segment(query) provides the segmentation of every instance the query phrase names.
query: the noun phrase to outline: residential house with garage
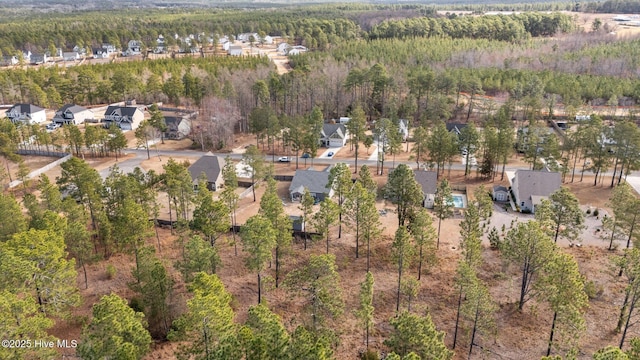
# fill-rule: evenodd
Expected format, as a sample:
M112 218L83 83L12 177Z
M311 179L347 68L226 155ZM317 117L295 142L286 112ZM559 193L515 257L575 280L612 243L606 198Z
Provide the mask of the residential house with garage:
M31 104L23 104L16 104L6 111L6 117L10 119L14 123L36 124L46 122L46 114L45 109Z
M72 104L66 104L57 111L56 112L52 120L53 122L61 125L72 124L79 125L85 123L85 121L91 121L94 117L94 113L90 110L84 107L78 105Z
M135 130L144 119L144 114L137 106L122 106L110 105L104 113L103 123L106 128L110 128L111 124L115 124L120 127L123 131L128 130Z
M311 168L307 170L298 170L296 171L289 188L289 192L291 201L300 201L304 194L305 188L309 190L310 194L319 202L324 200L327 197L331 197L333 194L333 189L329 189L329 178L331 166L330 166L321 171L318 171Z
M547 199L551 194L560 189L561 185L561 174L557 172L526 170L519 169L515 172L514 176L510 181L515 204L520 210L520 212L531 213L535 213L535 206L539 205L543 200Z
M178 140L182 139L186 137L190 134L191 130L191 120L183 116L164 116L164 120L166 125L166 130L163 135L165 139L171 139Z
M224 180L222 173L225 163L223 158L216 156L209 152L201 157L187 169L190 174L192 179L194 188L197 188L199 182L199 178L204 174L207 179L207 188L212 191L216 191L224 186Z
M326 147L341 147L345 146L347 140L348 134L347 128L344 124L340 124L324 123L321 131L320 138L320 145Z

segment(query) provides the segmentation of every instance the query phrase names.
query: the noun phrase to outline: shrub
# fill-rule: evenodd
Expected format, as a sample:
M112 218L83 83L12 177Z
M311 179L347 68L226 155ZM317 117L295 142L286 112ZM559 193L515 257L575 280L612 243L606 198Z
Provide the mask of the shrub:
M593 213L593 216L598 217L599 215L599 210L596 208Z
M117 273L117 270L115 266L111 264L108 264L106 268L106 275L109 280L113 279Z
M360 359L363 360L378 360L380 359L378 353L375 351L371 349L367 349L369 350L363 351L359 354Z
M586 212L587 215L591 214L591 209L587 209Z
M498 231L494 226L489 233L488 235L488 239L490 243L490 247L495 250L500 249L501 243L500 237L498 233Z
M135 311L138 312L144 312L144 306L143 302L140 298L136 297L132 297L129 303L129 307Z
M603 292L604 290L602 286L601 285L597 285L591 280L587 280L589 281L585 281L584 286L585 292L588 297L590 300L598 298Z

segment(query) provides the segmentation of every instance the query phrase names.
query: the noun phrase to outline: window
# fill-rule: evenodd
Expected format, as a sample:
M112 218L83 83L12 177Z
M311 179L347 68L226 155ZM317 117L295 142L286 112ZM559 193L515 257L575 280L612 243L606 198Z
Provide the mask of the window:
M521 206L524 206L526 204L523 202L521 202Z

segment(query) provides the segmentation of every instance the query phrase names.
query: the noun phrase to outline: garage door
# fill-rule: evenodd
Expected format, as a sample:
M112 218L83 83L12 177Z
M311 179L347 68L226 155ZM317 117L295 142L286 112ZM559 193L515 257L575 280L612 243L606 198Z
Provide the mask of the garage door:
M121 124L120 122L120 126L121 130L125 131L126 130L132 130L132 124L128 123L126 123L122 122Z

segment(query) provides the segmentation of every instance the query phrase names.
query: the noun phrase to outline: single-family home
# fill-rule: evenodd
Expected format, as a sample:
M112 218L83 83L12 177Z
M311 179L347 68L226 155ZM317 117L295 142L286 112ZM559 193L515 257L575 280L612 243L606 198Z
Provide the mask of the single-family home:
M196 162L189 166L188 170L191 176L193 182L194 188L197 187L199 179L202 176L203 172L207 179L207 188L212 191L215 191L224 186L224 181L222 173L225 163L223 158L213 155L210 151L208 153L199 158Z
M268 35L267 35L262 39L261 39L264 44L268 44L269 45L273 44L273 37L272 37Z
M166 130L163 136L167 139L174 139L179 140L184 138L190 134L191 130L191 121L183 116L164 116L164 120L166 125Z
M44 53L32 53L30 57L30 63L35 65L47 63L47 62L51 61L51 57Z
M320 142L321 146L330 147L342 147L346 144L348 133L345 124L336 124L324 123L321 131L320 138Z
M2 56L2 57L0 60L0 66L10 66L15 65L19 63L17 56Z
M297 170L292 180L289 190L291 201L300 201L306 188L317 201L322 201L327 197L331 197L333 194L333 190L328 187L330 171L330 166L321 171L317 171L312 169L304 170Z
M95 117L92 111L84 107L73 104L66 104L57 111L56 112L52 120L54 122L62 125L69 124L73 124L78 125L83 123L88 120L91 120Z
M233 45L233 43L229 41L225 41L227 42L222 43L222 48L224 51L228 51L231 46Z
M287 53L288 56L294 55L298 55L307 52L308 50L305 46L297 45L299 46L294 46L289 49Z
M244 42L249 42L253 41L255 43L260 42L260 36L256 33L243 33L236 36L237 40Z
M416 182L421 186L422 191L424 195L423 202L423 207L428 208L433 208L434 204L435 196L437 188L437 173L434 171L418 170L414 170L414 174Z
M73 52L63 52L62 57L64 61L71 61L80 60L81 58L80 54L76 51L71 51Z
M228 55L233 56L242 56L243 54L243 50L241 46L234 45L230 45L228 48L227 53L228 51Z
M492 193L492 197L494 201L501 202L507 202L509 199L509 190L507 187L500 185L494 185L493 188Z
M536 205L540 204L542 200L547 199L550 195L561 187L561 174L558 172L527 170L518 169L515 173L513 179L510 179L515 204L519 207L521 212L529 212L534 213Z
M23 52L22 56L24 61L24 63L29 64L31 63L31 58L32 52L30 50L26 50L28 51Z
M229 36L225 35L224 36L220 36L218 39L218 43L220 44L224 44L225 42L229 42L230 40Z
M282 42L277 45L277 52L283 55L286 55L287 53L287 52L291 46L287 43L286 42Z
M45 109L31 104L16 104L6 111L6 117L10 119L14 123L20 123L33 124L42 123L46 121L46 114Z
M140 55L142 51L143 45L141 41L137 40L131 40L128 42L127 49L123 55L128 56Z
M82 57L86 55L87 48L84 47L79 45L75 45L72 50L72 51L76 52Z
M460 137L462 129L467 126L467 124L461 123L455 123L451 122L453 123L446 123L446 128L448 132L456 134L456 136Z
M103 124L107 128L109 127L114 123L119 126L123 130L135 130L144 118L144 114L138 107L132 106L118 106L112 105L107 108L104 114Z

